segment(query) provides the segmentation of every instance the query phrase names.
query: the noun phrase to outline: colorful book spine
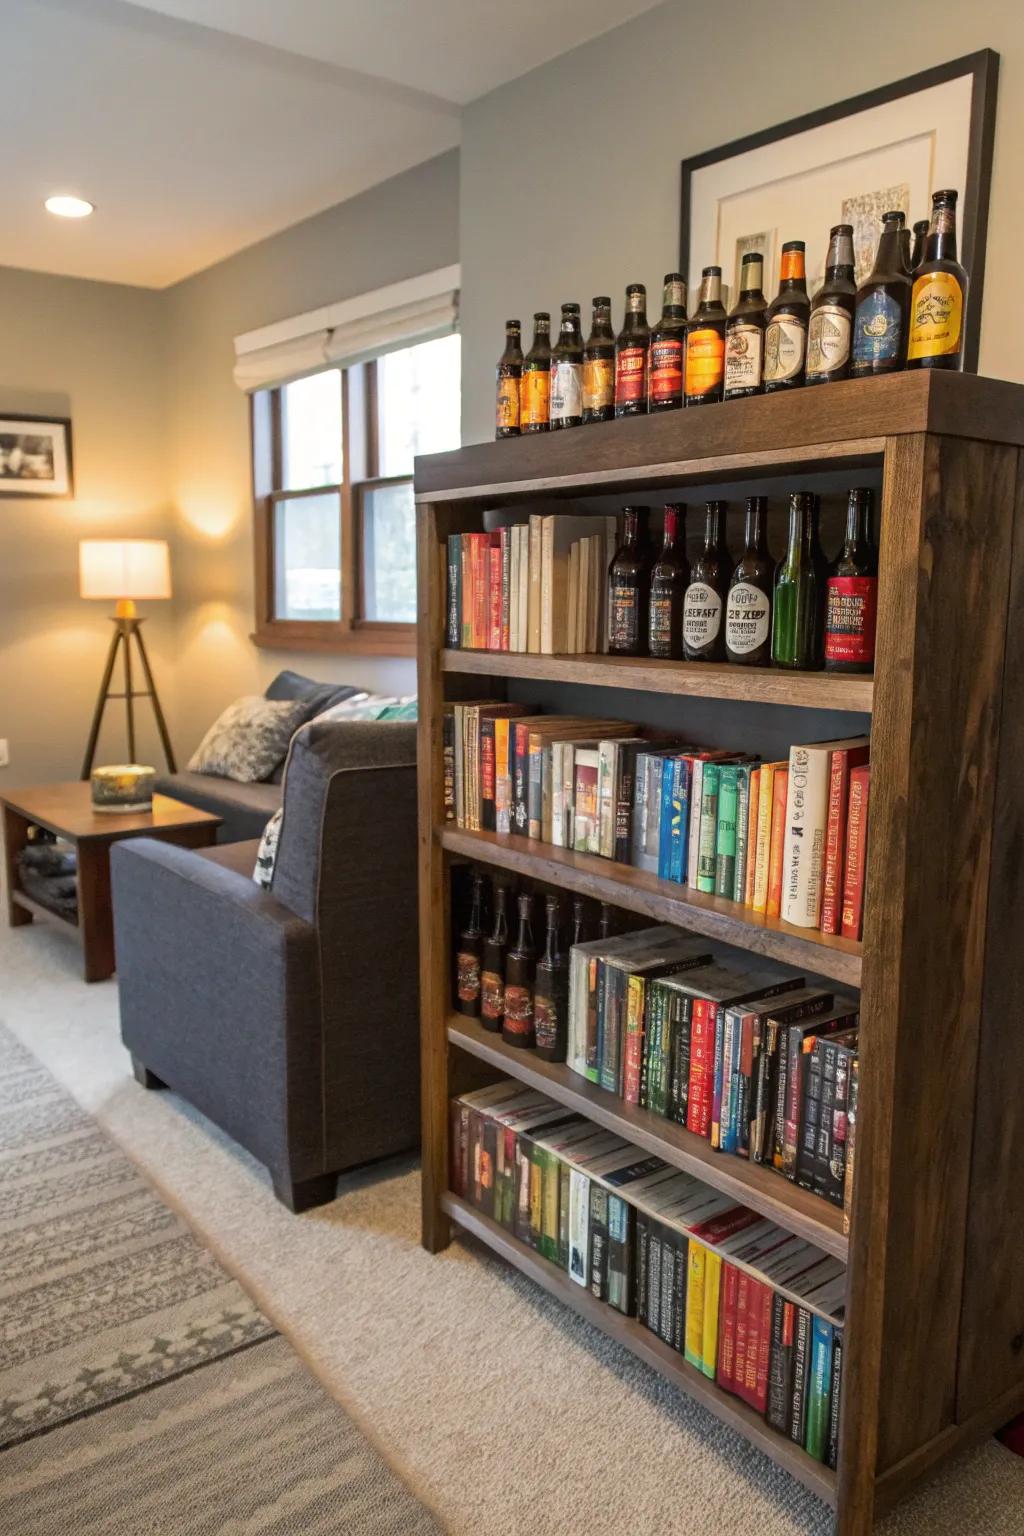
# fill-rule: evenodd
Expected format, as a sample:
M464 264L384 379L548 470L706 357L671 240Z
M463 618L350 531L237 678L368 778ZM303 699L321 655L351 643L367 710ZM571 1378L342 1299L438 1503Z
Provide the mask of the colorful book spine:
M842 937L860 939L862 932L863 908L871 766L865 765L851 770L844 873L841 931Z
M840 1430L843 1342L843 1331L838 1328L833 1328L833 1337L828 1432L825 1462L834 1471L838 1465Z
M820 923L829 791L829 750L825 747L794 744L791 748L787 782L781 884L781 917L799 927L817 929Z
M765 911L767 916L780 917L781 909L785 833L785 819L788 784L788 767L782 766L777 769L773 779L768 874L768 885Z
M768 893L774 781L779 764L763 764L760 769L755 852L755 870L752 897L753 911L764 913L767 907Z
M811 1359L807 1397L805 1449L816 1461L823 1462L826 1457L828 1436L833 1336L832 1326L816 1314L812 1318L811 1343Z
M822 896L821 931L826 934L839 934L842 911L842 893L850 762L850 753L848 749L835 750L831 755Z
M711 894L715 888L716 849L718 825L718 805L721 769L717 763L706 762L703 767L699 830L697 874L696 887L698 891Z
M739 796L738 769L737 765L723 765L720 772L717 817L714 893L729 900L735 900L739 811Z
M758 767L751 771L749 782L749 796L747 826L747 845L742 900L746 906L754 906L755 879L757 860L759 806L762 769Z
M703 1335L701 1371L710 1379L716 1379L721 1301L721 1277L723 1262L720 1255L708 1250L705 1261Z
M705 1138L709 1136L711 1119L711 1089L713 1081L713 1059L715 1007L709 1000L697 998L693 1000L692 1011L686 1125L690 1131Z
M699 1243L691 1241L689 1245L685 1315L685 1360L699 1370L703 1370L703 1352L705 1289L705 1265L707 1250Z
M513 529L505 528L500 533L501 572L500 625L500 650L507 652L511 649L511 605L512 601L511 560Z
M751 764L737 765L736 774L737 798L735 824L736 851L733 887L730 898L739 903L744 903L746 894L749 841L749 830L751 785L755 770Z
M625 1034L623 1048L622 1097L627 1104L639 1104L644 1048L645 983L643 976L629 975L626 982Z
M856 1058L852 1061L849 1088L849 1101L846 1120L846 1136L845 1163L843 1187L843 1231L848 1235L852 1226L858 1090L859 1080L859 1064Z
M446 622L446 646L450 648L460 648L462 643L462 572L461 535L455 534L447 536L447 591Z
M487 551L488 563L488 623L487 648L492 651L500 651L502 647L503 565L501 532L497 531L490 535L490 546Z
M510 749L510 742L512 738L512 723L508 718L499 717L494 720L494 794L495 830L500 834L507 834L511 831L512 811L512 779Z

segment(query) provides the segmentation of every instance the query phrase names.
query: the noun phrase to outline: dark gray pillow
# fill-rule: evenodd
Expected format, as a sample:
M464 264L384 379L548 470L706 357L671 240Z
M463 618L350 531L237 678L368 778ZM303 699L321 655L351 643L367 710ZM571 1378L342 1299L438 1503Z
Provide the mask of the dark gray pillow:
M188 764L189 771L227 778L244 784L265 781L284 758L293 734L304 723L306 704L302 701L271 701L259 696L245 696L230 705L207 732Z
M338 685L334 683L323 683L287 669L279 673L267 687L264 697L271 701L286 700L304 702L308 707L303 720L312 719L326 708L346 698L364 691L361 687L353 685Z

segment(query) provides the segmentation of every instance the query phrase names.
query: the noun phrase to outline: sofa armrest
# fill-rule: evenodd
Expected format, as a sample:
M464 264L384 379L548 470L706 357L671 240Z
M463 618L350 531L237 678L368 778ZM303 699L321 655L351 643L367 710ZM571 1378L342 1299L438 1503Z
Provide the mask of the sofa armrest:
M319 1173L323 1150L320 981L316 930L244 875L198 853L155 840L137 838L114 846L111 867L122 1038L131 1053L276 1171L289 1168L296 1179Z

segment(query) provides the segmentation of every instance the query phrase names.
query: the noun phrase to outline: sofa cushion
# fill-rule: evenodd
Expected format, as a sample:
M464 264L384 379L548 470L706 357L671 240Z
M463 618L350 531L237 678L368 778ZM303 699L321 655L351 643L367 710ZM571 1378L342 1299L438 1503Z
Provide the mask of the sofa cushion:
M264 696L267 700L301 702L308 706L305 718L310 719L332 704L354 696L363 694L365 690L360 685L342 685L335 683L318 681L286 669L279 673L266 688Z
M265 780L284 757L293 733L305 720L306 706L303 701L272 701L253 695L240 698L227 707L206 733L188 765L190 771L225 777L237 782L252 783Z
M254 865L251 871L252 878L257 884L266 889L271 887L283 815L283 806L274 813L264 830L258 844Z
M231 870L246 879L250 879L260 843L257 838L203 849L197 851L197 857Z
M218 833L218 844L224 844L260 837L267 822L281 804L282 791L280 786L268 783L242 784L229 780L187 771L171 775L158 776L155 786L156 791L220 817L223 824Z

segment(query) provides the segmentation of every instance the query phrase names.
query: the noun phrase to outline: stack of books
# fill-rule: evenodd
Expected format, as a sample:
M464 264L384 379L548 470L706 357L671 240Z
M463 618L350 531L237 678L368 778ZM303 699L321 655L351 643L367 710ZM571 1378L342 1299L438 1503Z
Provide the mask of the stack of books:
M842 1262L663 1161L510 1079L451 1101L451 1188L610 1307L641 1323L703 1375L743 1401L819 1461L835 1467L838 1450L846 1273Z
M671 881L808 929L860 940L863 924L863 895L870 779L869 740L865 737L792 746L787 762L762 762L748 753L652 738L626 722L531 713L528 705L481 701L444 706L446 816L467 829L517 834L629 864Z

